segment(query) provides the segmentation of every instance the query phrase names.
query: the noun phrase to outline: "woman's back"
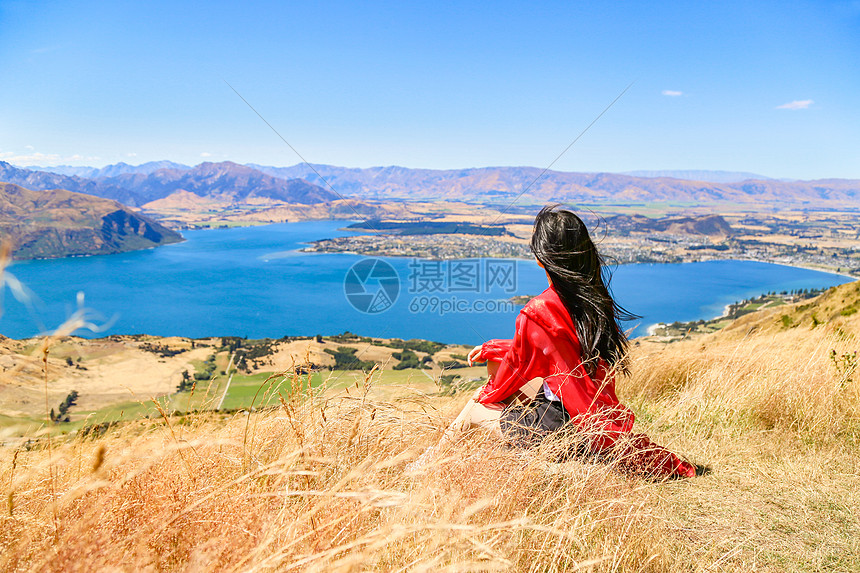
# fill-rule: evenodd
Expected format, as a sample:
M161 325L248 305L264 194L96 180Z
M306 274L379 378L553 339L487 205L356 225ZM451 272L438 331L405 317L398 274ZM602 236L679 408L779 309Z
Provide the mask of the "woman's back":
M514 340L490 340L469 353L469 362L487 361L489 378L487 383L467 405L442 438L449 439L462 427L476 425L492 429L516 443L533 444L563 428L574 429L576 433L575 448L577 452L612 457L621 468L662 476L694 476L695 468L641 434L632 434L634 414L618 401L615 391L615 371L625 372L628 341L619 324L620 319L632 316L612 300L603 277L603 262L581 219L571 212L553 206L542 209L536 218L531 246L539 265L545 269L550 285L548 289L527 304L517 317ZM544 390L527 403L515 400L530 381L542 377ZM432 458L432 448L414 463Z

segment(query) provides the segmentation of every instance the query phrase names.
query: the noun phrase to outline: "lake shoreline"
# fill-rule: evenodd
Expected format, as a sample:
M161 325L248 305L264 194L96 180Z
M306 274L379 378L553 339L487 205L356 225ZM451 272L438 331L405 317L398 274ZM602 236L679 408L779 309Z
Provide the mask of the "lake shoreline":
M100 333L82 333L86 338L116 334L147 333L156 336L277 338L349 331L382 338L423 339L454 343L479 343L492 338L510 338L520 306L510 305L509 298L524 293L540 294L546 287L546 277L532 259L470 259L453 261L301 252L307 243L321 237L342 235L343 221L326 221L232 228L229 232L186 231L186 240L167 249L151 249L118 255L29 261L12 267L11 272L41 300L32 309L7 296L0 322L0 333L15 339L30 338L63 323L74 310L78 292L86 293L87 306L100 314L97 325L117 315L114 325ZM624 324L635 329L631 337L646 336L649 324L710 318L727 304L773 290L825 287L857 279L824 271L759 261L713 260L690 263L628 263L614 268L613 294L620 303L642 317L642 324ZM393 268L399 284L390 306L373 313L360 312L346 295L343 283L351 267L368 258L379 258ZM493 265L510 267L513 283L492 283L488 268ZM472 265L477 282L469 289L456 282L457 267ZM380 286L368 283L370 295Z

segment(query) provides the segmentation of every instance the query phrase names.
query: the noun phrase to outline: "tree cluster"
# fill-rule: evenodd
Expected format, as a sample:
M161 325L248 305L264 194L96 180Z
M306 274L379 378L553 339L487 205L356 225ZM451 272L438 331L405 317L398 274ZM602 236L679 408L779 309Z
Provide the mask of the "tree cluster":
M59 405L57 413L52 407L50 414L51 421L56 423L63 422L70 422L70 417L67 412L72 406L76 404L76 400L80 396L76 390L72 390L66 397L63 402Z
M372 368L377 364L373 361L362 360L355 356L357 349L341 346L336 350L324 349L325 352L333 356L335 360L334 370L353 370L355 369L368 370Z

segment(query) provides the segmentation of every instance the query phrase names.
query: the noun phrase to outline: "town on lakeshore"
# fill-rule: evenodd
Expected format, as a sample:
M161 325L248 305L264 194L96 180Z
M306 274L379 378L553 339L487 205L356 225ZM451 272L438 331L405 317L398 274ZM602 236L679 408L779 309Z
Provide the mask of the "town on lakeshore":
M727 259L747 259L812 268L860 277L860 226L856 212L809 212L789 214L767 213L727 213L723 215L670 215L651 218L612 213L605 207L600 215L594 212L587 219L597 228L601 253L610 261L618 264L639 263L672 263ZM347 252L370 256L395 256L444 259L486 257L532 258L528 243L531 228L528 219L484 227L466 225L453 229L416 229L409 224L377 230L372 221L360 227L368 234L315 241L303 250L310 252ZM486 230L503 231L490 234Z

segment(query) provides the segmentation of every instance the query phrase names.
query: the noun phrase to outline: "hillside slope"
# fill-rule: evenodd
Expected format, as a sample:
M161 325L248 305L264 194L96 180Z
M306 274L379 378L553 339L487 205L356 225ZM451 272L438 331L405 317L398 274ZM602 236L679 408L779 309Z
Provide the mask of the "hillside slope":
M13 257L18 259L51 258L78 255L109 254L141 249L182 241L181 235L140 214L134 212L115 201L59 189L47 191L34 191L14 184L0 183L0 239L12 241Z
M767 332L808 329L820 327L853 331L860 336L860 281L855 281L829 289L814 299L783 306L764 309L738 318L723 329L723 333L750 332Z

